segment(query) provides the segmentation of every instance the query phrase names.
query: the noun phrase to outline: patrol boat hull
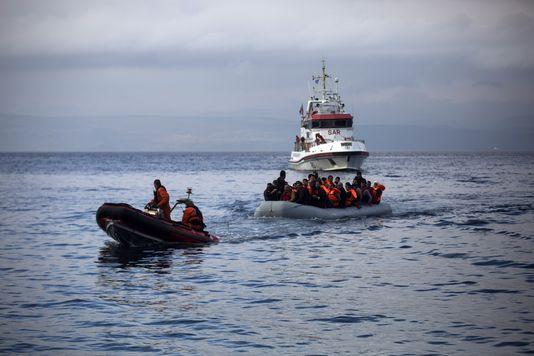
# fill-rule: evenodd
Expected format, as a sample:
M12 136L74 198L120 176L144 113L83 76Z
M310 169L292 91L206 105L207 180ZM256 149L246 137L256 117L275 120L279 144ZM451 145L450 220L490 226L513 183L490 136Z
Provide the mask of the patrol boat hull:
M118 242L127 246L138 247L150 245L161 245L183 247L196 246L220 242L219 238L207 232L199 232L191 229L178 222L164 220L146 213L134 208L127 204L119 204L105 203L97 210L96 217L97 224L109 236Z
M334 208L323 209L321 208L284 201L263 201L254 213L254 217L277 217L301 219L318 219L331 220L347 218L356 218L372 216L377 216L390 215L392 211L391 207L385 203L381 203L377 205L367 206L363 206L359 209L355 207L350 207L342 209Z
M349 170L361 170L364 160L370 155L365 151L358 152L329 152L303 155L301 158L295 159L296 157L288 162L291 170L308 171L326 171Z

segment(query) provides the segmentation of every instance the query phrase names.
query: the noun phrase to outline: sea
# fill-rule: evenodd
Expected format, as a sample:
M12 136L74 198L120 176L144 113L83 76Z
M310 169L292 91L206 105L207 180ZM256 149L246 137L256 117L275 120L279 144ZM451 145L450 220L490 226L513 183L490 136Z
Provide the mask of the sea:
M261 203L265 186L287 167L288 153L1 153L0 160L0 353L89 354L134 353L203 355L254 354L299 355L367 354L382 355L459 354L499 355L534 354L534 154L495 151L482 153L390 152L372 153L365 163L364 177L387 186L382 199L393 207L391 216L330 221L253 218L254 209ZM204 214L208 230L221 238L220 244L193 248L164 248L130 249L117 244L96 226L95 212L104 202L124 202L141 209L152 196L152 181L157 178L167 187L172 200L184 197L187 187L192 187L192 198ZM302 179L306 174L288 170L287 181ZM340 172L341 181L351 181L355 173ZM181 210L176 210L172 217L180 220Z

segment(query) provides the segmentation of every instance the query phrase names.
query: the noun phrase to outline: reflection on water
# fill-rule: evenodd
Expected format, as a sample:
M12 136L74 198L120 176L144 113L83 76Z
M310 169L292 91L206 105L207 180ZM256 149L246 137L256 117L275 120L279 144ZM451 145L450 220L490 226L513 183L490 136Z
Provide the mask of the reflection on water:
M172 265L172 257L174 250L170 248L165 248L151 247L150 249L136 248L131 248L114 242L106 241L99 254L98 263L107 267L124 268L122 269L133 267L143 267L156 273L169 273L169 270Z
M124 246L115 242L106 241L103 247L101 247L97 262L99 269L99 276L96 282L96 288L101 290L101 301L116 303L117 305L141 307L150 309L150 314L165 314L178 308L185 312L199 307L191 301L196 299L197 288L194 282L195 277L198 273L198 267L203 263L203 252L201 247L182 249L165 247L135 248ZM178 283L173 275L178 272L183 282ZM135 271L134 279L129 271ZM176 301L186 296L183 301ZM193 283L186 282L189 278Z
M106 241L100 249L98 260L98 264L108 267L125 269L133 267L141 267L156 273L163 274L170 273L174 255L181 255L180 263L186 265L196 265L202 263L203 247L186 248L184 249L161 246L152 246L149 248L137 248L129 247L110 241Z

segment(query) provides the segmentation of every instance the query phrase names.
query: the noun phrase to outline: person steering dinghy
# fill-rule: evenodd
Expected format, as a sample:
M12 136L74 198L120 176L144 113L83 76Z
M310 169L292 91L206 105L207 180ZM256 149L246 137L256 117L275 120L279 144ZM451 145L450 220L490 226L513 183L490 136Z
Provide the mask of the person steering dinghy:
M169 203L170 197L165 187L161 183L160 179L155 179L153 185L154 183L154 198L150 202L145 205L145 210L156 210L156 216L160 217L166 220L171 221L171 209Z

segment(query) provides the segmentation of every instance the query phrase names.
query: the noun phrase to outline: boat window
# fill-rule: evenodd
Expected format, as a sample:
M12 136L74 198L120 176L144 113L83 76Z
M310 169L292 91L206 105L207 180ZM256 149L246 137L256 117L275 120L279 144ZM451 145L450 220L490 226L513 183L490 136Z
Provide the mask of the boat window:
M334 121L332 120L324 120L322 121L321 122L321 127L324 128L331 128L335 127L334 125Z
M320 112L323 113L329 113L327 114L335 113L336 111L336 107L334 105L324 104L320 107Z
M352 119L349 119L345 120L336 120L335 123L335 127L341 128L342 127L352 127Z
M339 128L352 127L353 121L352 123L352 119L348 119L346 120L314 120L313 119L311 128Z

